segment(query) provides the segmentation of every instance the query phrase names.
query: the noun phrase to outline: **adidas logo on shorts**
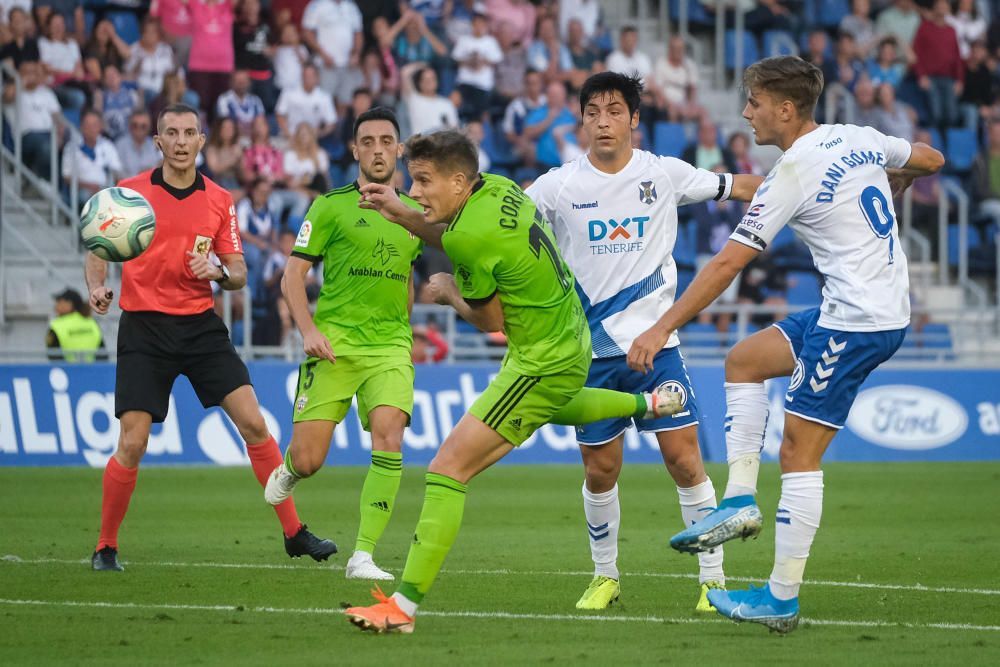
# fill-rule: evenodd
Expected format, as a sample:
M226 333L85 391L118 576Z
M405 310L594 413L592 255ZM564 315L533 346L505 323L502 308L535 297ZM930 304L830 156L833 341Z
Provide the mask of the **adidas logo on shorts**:
M376 501L372 502L370 506L374 507L380 510L387 512L389 511L389 505L387 501Z
M520 430L522 422L521 418L518 417L513 419L509 420L508 424L515 430Z

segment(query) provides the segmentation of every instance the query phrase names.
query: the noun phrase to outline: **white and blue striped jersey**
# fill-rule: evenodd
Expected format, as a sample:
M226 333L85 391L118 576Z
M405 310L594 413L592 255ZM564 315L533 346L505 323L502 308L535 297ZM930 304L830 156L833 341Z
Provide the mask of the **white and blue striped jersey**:
M880 331L901 329L910 323L907 261L899 240L890 187L885 169L903 167L910 158L912 148L908 141L885 135L872 128L849 125L822 125L796 140L775 165L757 191L749 209L730 238L758 250L764 250L786 223L809 248L815 265L825 279L819 326L841 331Z
M586 154L539 177L527 191L542 217L552 224L560 249L576 278L576 286L590 326L595 359L626 355L636 337L649 328L673 304L677 282L677 272L672 253L677 235L677 206L690 203L730 197L733 176L694 168L683 161L634 149L630 161L621 171L610 175L595 168ZM666 348L680 344L676 333L669 338Z

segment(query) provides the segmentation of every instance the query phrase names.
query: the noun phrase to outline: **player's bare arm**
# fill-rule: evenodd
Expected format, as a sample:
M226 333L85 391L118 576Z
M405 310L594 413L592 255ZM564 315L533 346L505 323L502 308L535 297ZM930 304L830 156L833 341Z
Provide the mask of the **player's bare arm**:
M635 371L645 372L653 368L653 358L664 347L672 332L685 324L717 299L750 261L758 254L757 250L735 241L729 241L723 248L698 274L682 295L653 326L636 338L628 352L627 361L629 367Z
M102 315L107 314L114 295L113 291L107 288L104 283L107 275L107 262L88 251L85 262L85 279L89 294L89 303L94 312Z
M242 254L236 253L219 255L219 259L226 270L210 261L203 254L188 251L189 263L192 272L197 279L217 281L222 289L233 291L241 289L246 285L247 273L247 268Z
M919 142L911 144L912 150L910 158L903 168L887 168L886 172L889 179L893 197L901 195L912 183L915 178L931 175L938 172L944 165L944 157L940 152L924 143Z
M389 221L404 227L408 231L434 247L442 249L441 237L448 225L443 223L428 223L421 211L412 208L403 203L392 186L375 183L368 183L360 187L361 197L359 204L360 208L376 211Z
M336 363L336 359L332 346L328 339L316 326L309 308L305 285L307 275L313 266L310 261L294 256L289 257L281 282L281 288L293 320L303 338L303 348L306 355Z
M504 322L502 307L499 298L495 295L481 303L472 304L462 297L452 275L445 273L438 273L429 278L429 290L436 303L453 307L462 318L485 333L502 331Z
M764 180L761 176L742 174L734 174L732 190L729 199L748 202L752 200L757 189Z

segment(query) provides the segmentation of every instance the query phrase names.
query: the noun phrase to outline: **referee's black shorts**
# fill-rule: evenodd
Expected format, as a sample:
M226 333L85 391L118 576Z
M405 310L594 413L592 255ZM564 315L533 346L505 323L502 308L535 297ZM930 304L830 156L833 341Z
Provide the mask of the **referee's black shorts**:
M138 410L151 414L153 423L163 422L167 414L170 394L176 377L181 374L187 376L204 408L216 406L232 391L242 386L251 384L248 369L234 349L224 322L211 309L195 315L172 315L156 312L123 312L120 320L117 345L118 353L115 394L115 411L117 418L127 411Z

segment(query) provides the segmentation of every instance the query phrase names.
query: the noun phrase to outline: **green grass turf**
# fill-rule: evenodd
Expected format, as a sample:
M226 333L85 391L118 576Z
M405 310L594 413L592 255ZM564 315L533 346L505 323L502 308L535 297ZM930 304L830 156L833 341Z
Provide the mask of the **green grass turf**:
M621 479L623 518L619 563L623 573L623 602L600 615L636 621L588 620L573 605L589 581L590 560L580 498L581 469L571 466L508 466L491 469L471 484L463 528L411 636L378 636L360 632L338 614L342 603L367 603L367 583L345 581L342 568L353 545L363 468L327 469L299 486L295 494L301 516L317 534L335 539L342 548L331 566L285 557L277 523L249 469L144 468L120 537L126 573L94 573L84 562L61 562L88 558L97 537L102 471L78 469L0 469L0 581L0 664L406 664L727 664L1000 664L1000 630L931 627L934 623L1000 627L1000 595L807 584L801 598L804 619L848 622L847 626L803 623L789 636L770 635L764 627L693 614L697 591L695 558L670 551L666 540L680 525L676 493L663 469L655 466L626 466ZM937 464L839 464L826 466L826 510L806 574L808 580L1000 590L1000 522L996 521L1000 468L997 463ZM727 545L727 572L732 576L764 578L770 572L778 480L775 466L763 466L760 503L768 520L759 541ZM396 513L376 554L377 563L400 573L423 493L423 470L406 468ZM461 617L458 612L500 612L564 618ZM84 606L11 604L11 600L89 603ZM190 563L226 563L273 567L194 567ZM172 608L168 605L225 606L219 610ZM726 471L710 468L721 491ZM94 601L133 606L94 607Z

